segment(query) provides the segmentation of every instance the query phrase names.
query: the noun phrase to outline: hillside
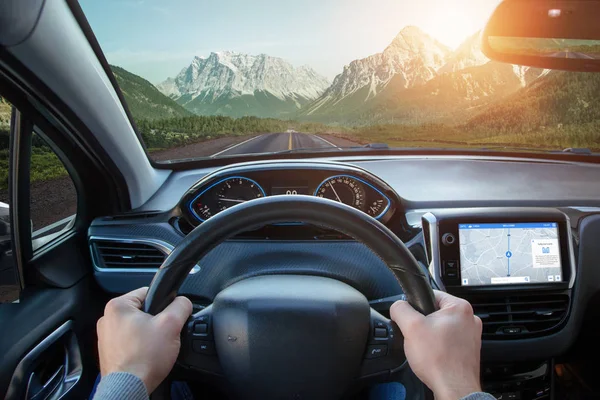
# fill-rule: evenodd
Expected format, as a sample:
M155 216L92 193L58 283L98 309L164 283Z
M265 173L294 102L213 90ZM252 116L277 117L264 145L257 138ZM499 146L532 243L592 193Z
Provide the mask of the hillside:
M157 88L148 81L117 66L111 66L112 71L125 98L127 104L131 112L135 119L160 119L193 115L174 101L161 93Z
M530 81L528 85L519 88L513 93L494 102L460 113L460 107L456 107L456 113L460 116L455 123L436 123L402 124L399 119L392 124L362 126L354 131L353 137L362 143L385 142L391 146L406 147L423 146L427 147L480 148L530 148L542 150L558 150L570 147L588 148L596 152L600 152L600 79L600 75L593 73L580 73L557 71L544 71L537 79Z
M553 71L544 78L506 98L502 101L491 105L458 128L470 132L473 138L479 138L488 142L517 144L526 143L556 148L575 147L587 147L596 151L600 150L600 90L600 75L595 73Z
M483 65L471 67L439 75L423 85L414 88L404 89L402 80L395 78L377 98L364 106L360 113L354 115L354 122L359 124L364 123L392 123L415 124L436 122L453 123L464 122L468 118L483 109L486 105L496 102L530 84L545 73L541 70L518 67L507 64L492 62L488 62Z
M549 128L561 124L583 124L600 120L600 99L598 95L600 91L600 74L592 73L577 73L558 71L553 71L551 74L495 104L489 107L463 125L466 129L484 129L505 132L530 131L545 127Z
M193 98L188 95L180 97L177 101L181 103L195 114L203 116L218 115L222 115L237 118L248 116L255 116L264 118L277 117L284 118L292 115L300 109L301 105L306 104L309 100L286 97L281 99L266 91L256 90L251 94L241 94L229 93L217 96L213 90L206 90L200 95ZM212 100L207 101L208 97Z

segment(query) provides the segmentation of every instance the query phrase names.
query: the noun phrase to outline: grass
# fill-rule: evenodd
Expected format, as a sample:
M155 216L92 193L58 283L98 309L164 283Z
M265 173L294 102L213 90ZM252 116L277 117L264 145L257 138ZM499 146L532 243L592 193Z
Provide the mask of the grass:
M386 143L391 147L481 148L503 148L501 147L539 149L540 151L549 150L560 150L570 147L588 148L595 152L600 152L600 120L587 124L550 127L543 127L527 132L496 132L485 130L468 130L441 124L409 125L379 125L368 127L356 128L337 135L362 144L373 143Z
M45 181L62 177L67 176L68 173L59 158L50 150L39 148L33 148L31 158L31 173L30 178L31 182ZM8 187L8 177L9 157L7 148L0 151L0 190L6 190Z

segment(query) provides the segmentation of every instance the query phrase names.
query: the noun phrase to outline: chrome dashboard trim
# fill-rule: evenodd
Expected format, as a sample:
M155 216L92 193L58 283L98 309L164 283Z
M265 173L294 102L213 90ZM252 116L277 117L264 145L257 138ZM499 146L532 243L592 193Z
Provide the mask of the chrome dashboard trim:
M88 240L90 252L94 269L99 272L108 273L156 273L159 268L111 268L101 267L98 261L98 255L93 245L94 241L112 241L121 243L142 244L153 246L168 257L174 249L174 246L161 240L150 238L129 238L105 236L94 236L89 236ZM195 265L188 274L192 275L198 272L202 269L199 265Z
M405 217L408 224L414 228L418 228L422 227L422 223L421 219L425 214L435 212L443 208L433 208L431 209L411 209L405 210Z
M445 291L445 287L440 275L441 273L439 246L439 232L437 218L431 212L427 212L421 217L429 222L429 240L431 259L428 266L429 272L437 286L439 290Z
M577 271L577 267L575 263L575 260L573 242L574 238L572 232L570 217L563 212L565 216L567 224L568 245L569 249L569 259L571 266L571 274L568 286L569 289L572 289L574 285Z

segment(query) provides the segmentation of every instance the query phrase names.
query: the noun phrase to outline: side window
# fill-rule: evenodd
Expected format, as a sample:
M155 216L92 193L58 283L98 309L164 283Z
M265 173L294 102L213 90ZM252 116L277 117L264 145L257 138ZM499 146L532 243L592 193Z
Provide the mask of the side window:
M12 108L10 104L0 97L0 303L11 302L18 300L21 288L16 263L12 249L12 245L10 215L10 201L8 193L9 160L10 128L11 114Z
M10 124L12 106L7 101L0 97L0 238L9 234L10 230L9 217L9 204L8 187L9 165ZM5 228L3 223L7 224ZM4 230L8 231L5 234Z
M71 226L77 211L77 194L73 182L63 164L54 151L51 145L38 134L38 128L34 128L31 138L30 171L30 211L31 229L34 251ZM8 221L9 198L8 185L11 105L4 99L0 98L0 221L5 213ZM0 225L0 236L2 236L2 229Z
M30 215L32 226L32 235L35 251L37 239L59 232L70 226L77 212L77 193L73 182L63 164L47 141L35 132L36 127L32 136L31 149L30 174Z
M25 257L46 245L73 226L77 210L77 194L74 184L65 167L53 149L57 148L46 140L43 132L36 127L30 128L31 124L18 124L24 129L32 129L32 131L25 131L20 135L18 149L11 147L11 125L14 121L27 119L19 116L17 112L12 120L13 106L0 96L0 303L18 300L24 279L18 265L23 265ZM10 166L12 161L14 168L23 168L26 174L27 163L29 168L29 183L27 188L27 178L16 182L18 194L22 191L29 192L29 223L25 222L25 235L18 234L13 221L26 204L11 204L11 198L17 198L9 190L10 173L17 176ZM18 241L17 237L28 240L31 236L31 249L27 244ZM11 151L21 154L20 158L11 157ZM17 160L22 160L18 167L14 166ZM26 230L31 229L31 235Z
M10 131L11 105L6 100L0 97L0 202L1 202L7 205L9 201L8 196L9 157ZM0 210L0 219L2 216L2 210Z

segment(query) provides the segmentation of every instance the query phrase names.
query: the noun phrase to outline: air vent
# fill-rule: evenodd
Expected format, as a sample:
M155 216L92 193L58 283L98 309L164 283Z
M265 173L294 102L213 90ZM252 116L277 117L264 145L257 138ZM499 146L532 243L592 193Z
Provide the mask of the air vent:
M96 259L100 267L110 269L122 268L131 269L155 269L161 266L166 257L166 253L157 246L152 244L128 241L123 241L101 240L96 239L92 241L92 248L95 253Z
M565 294L549 294L502 296L492 294L484 296L468 296L467 298L472 304L475 314L479 316L483 323L483 339L510 339L545 335L553 332L560 328L567 316L569 305L569 296Z

